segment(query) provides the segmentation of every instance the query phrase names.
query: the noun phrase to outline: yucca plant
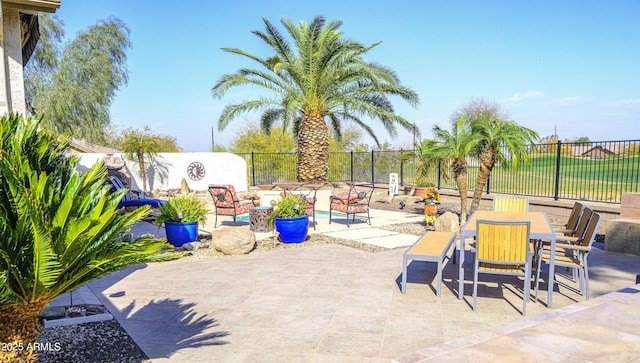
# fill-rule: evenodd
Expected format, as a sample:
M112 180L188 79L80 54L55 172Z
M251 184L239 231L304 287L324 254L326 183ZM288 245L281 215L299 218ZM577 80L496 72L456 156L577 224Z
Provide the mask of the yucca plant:
M110 194L106 184L107 171L103 163L98 163L84 173L77 171L78 158L65 156L68 140L58 138L39 128L39 120L25 119L21 116L9 115L0 119L0 231L0 343L24 347L24 350L0 350L0 361L37 361L37 355L27 347L36 340L39 332L38 316L50 301L90 281L126 266L164 258L158 252L168 246L164 240L146 237L130 242L124 242L124 232L148 213L148 207L139 208L131 213L118 213L117 206L125 190Z

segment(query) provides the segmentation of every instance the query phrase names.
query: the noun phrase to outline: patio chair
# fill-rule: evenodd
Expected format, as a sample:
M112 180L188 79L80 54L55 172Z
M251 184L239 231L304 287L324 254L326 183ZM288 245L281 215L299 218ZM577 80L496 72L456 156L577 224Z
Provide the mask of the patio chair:
M506 221L478 220L476 224L477 237L476 242L474 264L473 299L473 310L476 310L478 278L478 273L523 276L524 278L522 315L526 315L526 305L530 297L533 252L530 247L530 221Z
M555 232L559 234L565 234L570 235L575 234L582 211L584 209L584 205L579 202L575 202L568 219L566 224L558 228L554 228Z
M331 196L330 199L329 224L331 224L332 218L332 211L344 213L347 215L347 227L350 227L349 216L351 215L352 219L352 223L355 219L355 215L359 213L367 213L367 223L371 225L369 209L370 202L375 186L372 184L352 184L349 190Z
M535 299L537 302L537 291L539 283L539 278L541 266L541 262L549 263L551 257L551 253L554 253L554 257L555 265L570 268L577 273L580 293L589 301L589 280L587 259L601 222L601 214L593 212L590 218L584 236L571 243L556 243L556 248L554 252L547 249L542 250L537 264L536 283L536 295ZM549 276L549 283L551 287L556 276ZM576 275L574 272L573 276L574 282L576 279Z
M583 207L580 215L578 223L574 231L565 233L558 232L558 230L554 230L557 234L556 238L556 242L562 242L570 244L574 243L583 238L587 228L590 218L592 217L593 211L590 207ZM536 248L543 250L550 250L550 241L543 240L541 241L537 241L538 247Z
M317 199L316 196L317 189L313 188L310 190L300 190L300 188L296 188L295 191L290 189L284 189L280 194L281 198L289 195L300 197L301 201L305 203L305 213L310 216L313 220L313 227L316 231L316 227L315 204Z
M216 185L212 184L208 186L208 190L213 199L215 207L215 219L214 228L217 228L217 220L219 215L233 216L233 221L236 225L236 219L238 215L248 214L251 209L255 207L255 201L259 198L256 196L252 196L240 199L233 186L230 184Z
M529 197L497 196L493 197L493 205L492 210L495 211L518 212L527 212L529 205Z
M146 205L156 208L166 203L165 200L149 198L144 198L144 192L140 191L135 191L128 190L128 191L121 200L118 205L118 208L131 207L138 207ZM127 189L122 182L117 176L108 176L108 182L111 186L111 191L112 193L118 190Z
M559 235L558 234L557 240L562 240L570 243L578 241L580 239L582 239L586 231L590 219L594 213L592 209L588 207L584 207L583 209L576 227L574 231L564 233L556 231Z

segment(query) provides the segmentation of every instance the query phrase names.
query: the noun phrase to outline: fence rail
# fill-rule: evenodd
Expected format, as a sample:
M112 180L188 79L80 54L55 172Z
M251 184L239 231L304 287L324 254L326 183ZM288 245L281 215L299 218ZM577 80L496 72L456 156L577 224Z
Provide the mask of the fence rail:
M619 203L622 192L638 192L640 188L640 140L579 143L562 142L541 144L532 147L529 154L530 162L513 172L498 164L494 169L486 188L486 193L503 193L554 198ZM411 186L414 180L416 165L415 161L402 162L402 150L392 151L348 152L329 153L329 163L328 178L331 182L341 182L364 181L384 184L389 183L389 173L398 173L400 186ZM296 179L297 154L293 153L245 153L240 155L247 161L249 180L250 185L271 184L280 181ZM446 170L435 169L430 172L431 178L440 189L456 189L455 182L446 176ZM478 160L468 159L468 184L471 191L474 187L479 167Z

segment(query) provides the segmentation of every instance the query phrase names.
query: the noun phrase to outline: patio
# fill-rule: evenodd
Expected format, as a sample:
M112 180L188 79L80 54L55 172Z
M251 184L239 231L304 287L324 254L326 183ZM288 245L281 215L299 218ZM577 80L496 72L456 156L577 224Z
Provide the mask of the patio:
M409 267L407 294L401 294L399 287L404 247L374 254L338 245L323 245L199 261L175 261L132 267L90 283L89 288L154 362L192 362L229 361L248 362L293 361L388 362L395 359L403 362L418 361L435 355L437 361L455 357L462 360L469 351L480 357L495 351L495 344L475 345L533 325L545 326L553 320L584 308L597 309L598 316L634 312L636 308L610 311L611 306L603 303L618 295L599 296L633 285L640 266L640 257L603 251L598 242L590 258L592 300L588 302L572 290L573 282L555 288L553 309L545 308L546 294L541 293L539 303L528 303L526 318L520 315L521 293L515 284L482 283L479 288L478 310L474 312L470 308L471 275L466 276L465 300L457 300L457 266L450 263L445 266L442 296L436 298L434 288L435 264L413 262ZM613 318L588 323L598 326L601 333L619 344L607 349L607 357L639 358L640 334L628 334L629 321L637 321L637 316L626 317L626 326ZM597 338L579 329L563 329L560 334L572 344L598 344ZM377 211L372 220L373 227L415 217L400 213ZM341 238L376 238L370 234L377 230L363 223L354 225ZM559 337L540 330L533 340L539 344L550 344ZM530 361L535 358L537 350L531 353L533 345L514 344L508 352L529 352ZM318 229L318 233L338 233L347 231L347 226L333 223L330 230ZM594 359L590 350L572 358L579 360ZM640 298L637 294L623 294L623 299L635 299L636 307ZM569 356L556 351L558 359L569 360ZM386 239L392 240L401 238L388 235Z

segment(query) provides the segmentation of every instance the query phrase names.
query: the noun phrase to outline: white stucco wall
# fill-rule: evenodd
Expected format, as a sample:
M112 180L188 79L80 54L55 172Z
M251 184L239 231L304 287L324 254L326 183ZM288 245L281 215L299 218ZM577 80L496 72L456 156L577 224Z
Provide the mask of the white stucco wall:
M244 159L234 154L228 153L194 152L192 153L160 153L150 165L144 165L147 169L147 179L151 190L157 189L162 190L180 188L182 179L185 178L191 190L207 190L208 184L232 184L237 191L248 191L247 165ZM124 158L125 164L132 178L132 189L142 190L142 181L137 162ZM88 168L106 156L105 154L77 154L80 158L80 168ZM194 172L189 176L189 166L199 162L204 169L192 169L193 171L203 170L201 180L194 180ZM123 155L116 154L113 158L121 158Z

